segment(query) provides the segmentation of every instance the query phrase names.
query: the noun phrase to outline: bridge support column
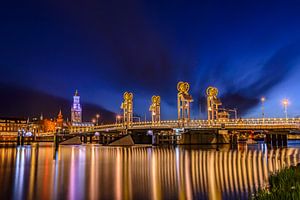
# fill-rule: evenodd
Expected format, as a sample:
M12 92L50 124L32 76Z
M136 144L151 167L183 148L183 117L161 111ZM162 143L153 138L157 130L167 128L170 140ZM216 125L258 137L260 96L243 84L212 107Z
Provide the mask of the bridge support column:
M266 144L271 144L271 134L266 134L265 141Z
M278 146L282 146L282 136L284 135L280 134L277 134L277 140Z
M229 136L231 136L230 141L231 144L233 145L237 145L238 143L238 135L235 133L233 133Z
M219 144L219 130L217 130L219 129L215 130L215 132L217 144Z
M17 145L21 145L20 144L21 137L19 133L18 132L17 141Z
M271 134L271 140L272 146L277 146L277 134Z
M93 139L93 135L90 135L90 143L92 144Z
M55 134L54 137L54 143L55 149L57 149L59 145L59 138L57 134Z
M102 140L102 144L106 144L106 135L103 135Z
M25 145L24 144L24 136L25 135L21 134L21 146Z
M282 145L286 147L287 146L288 134L283 134L282 137Z
M152 140L154 145L159 145L160 143L160 135L158 134L153 134L152 138L153 136L153 140Z
M87 141L87 135L82 136L84 137L84 142L86 145Z

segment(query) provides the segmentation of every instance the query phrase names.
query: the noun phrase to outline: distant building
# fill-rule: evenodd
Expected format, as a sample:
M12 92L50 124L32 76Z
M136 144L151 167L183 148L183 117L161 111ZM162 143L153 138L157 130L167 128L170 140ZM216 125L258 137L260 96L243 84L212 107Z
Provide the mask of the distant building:
M47 119L43 117L43 115L42 114L39 118L35 117L30 121L28 125L28 129L30 132L38 134L38 135L46 133L55 132L56 126L56 121L52 119Z
M71 121L72 122L68 123L68 128L70 132L83 132L88 131L93 129L94 125L94 123L90 122L82 122L82 109L80 103L80 97L77 89L73 98L73 104L71 108Z
M24 118L7 118L1 117L0 120L0 135L17 135L18 131L22 130L26 130L28 124L26 119Z
M43 134L47 134L56 132L59 129L64 130L68 128L68 127L64 121L61 109L58 114L56 119L47 119L42 116L42 115L38 118L36 117L31 120L28 124L28 131L38 134L38 135Z
M76 89L75 95L73 97L73 104L71 108L71 122L80 123L82 122L82 109L80 103L80 97L77 90Z
M63 121L64 123L63 117L61 109L58 114L56 122L56 126L57 128L62 129L64 124Z

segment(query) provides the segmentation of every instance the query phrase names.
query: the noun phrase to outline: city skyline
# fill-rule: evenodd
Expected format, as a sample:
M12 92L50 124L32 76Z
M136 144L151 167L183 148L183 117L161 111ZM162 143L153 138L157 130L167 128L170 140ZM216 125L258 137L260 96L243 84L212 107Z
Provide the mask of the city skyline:
M50 112L55 116L60 108L69 116L70 97L77 88L81 93L83 105L87 105L83 114L87 121L98 112L114 114L121 112L120 106L124 91L134 92L134 111L136 115L151 117L148 108L153 94L161 96L162 119L176 119L176 82L187 81L191 86L191 94L194 98L191 109L191 118L206 118L205 107L205 89L210 85L219 88L221 98L225 107L238 109L238 113L245 117L261 117L261 97L265 96L264 111L266 117L284 117L285 113L281 100L289 98L288 115L291 117L300 115L300 97L298 93L300 43L298 22L300 18L298 11L300 7L299 3L290 1L284 3L279 1L265 2L258 1L244 2L223 2L213 3L197 1L189 4L179 1L171 3L154 1L150 2L124 1L84 3L85 7L81 7L80 1L70 4L67 0L59 2L20 3L5 2L1 8L2 18L1 24L4 31L0 33L2 46L0 50L0 72L4 75L0 83L1 92L1 115L36 115L42 112L46 114ZM46 108L36 103L35 99L46 103L50 108Z

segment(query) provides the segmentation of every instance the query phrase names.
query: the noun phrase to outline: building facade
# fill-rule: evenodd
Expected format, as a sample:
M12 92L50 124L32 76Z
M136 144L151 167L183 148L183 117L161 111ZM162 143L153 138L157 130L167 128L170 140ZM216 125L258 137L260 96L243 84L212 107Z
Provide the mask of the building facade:
M0 120L0 135L4 135L2 136L9 135L16 136L18 132L18 131L22 130L26 130L28 125L27 120L24 118L5 118L1 117Z
M76 89L75 95L73 97L73 104L71 108L71 122L80 123L82 122L82 109L80 103L80 97L77 90Z

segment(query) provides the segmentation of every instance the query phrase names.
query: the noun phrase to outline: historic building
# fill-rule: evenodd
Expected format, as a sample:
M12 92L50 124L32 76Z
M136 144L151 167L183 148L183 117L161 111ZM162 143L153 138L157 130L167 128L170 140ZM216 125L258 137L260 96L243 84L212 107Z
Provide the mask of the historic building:
M57 117L56 123L56 127L60 129L62 129L64 125L64 123L62 122L64 122L63 118L62 111L60 110Z
M0 135L17 135L17 134L19 130L23 130L27 129L27 124L28 121L24 118L5 118L1 117L0 120Z
M73 97L73 104L71 110L71 122L80 123L82 122L82 109L80 103L80 97L77 90L76 89L75 95Z
M78 91L76 90L75 94L73 97L73 104L71 110L71 121L72 122L68 123L68 128L70 132L82 132L92 130L94 126L94 123L90 122L82 122L82 109L80 103L80 97Z

